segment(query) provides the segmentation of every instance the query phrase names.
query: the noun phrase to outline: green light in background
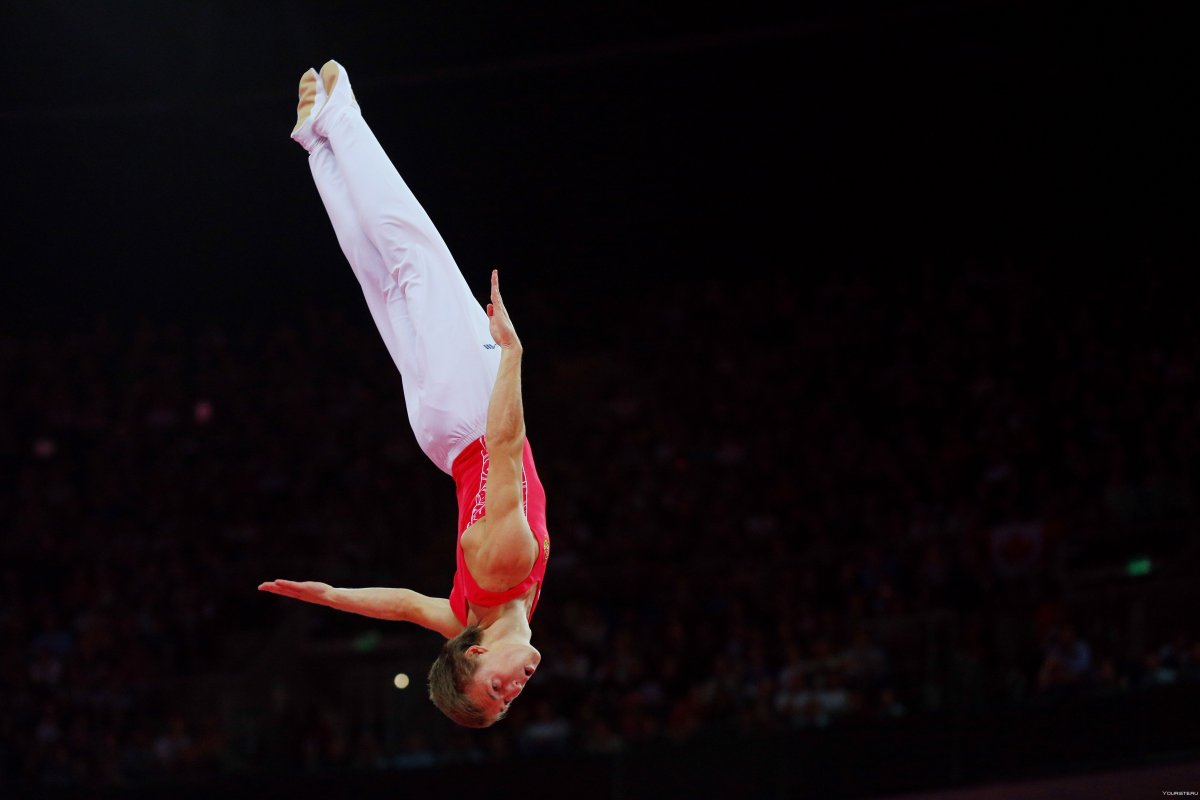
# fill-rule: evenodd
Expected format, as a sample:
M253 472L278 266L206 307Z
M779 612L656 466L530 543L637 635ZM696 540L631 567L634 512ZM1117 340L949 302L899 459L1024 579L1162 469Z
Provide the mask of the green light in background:
M355 651L361 653L368 653L376 650L379 645L382 638L378 631L370 630L360 635L353 640L352 646Z
M1152 571L1152 562L1150 558L1137 558L1129 561L1126 566L1127 574L1134 577L1147 575Z

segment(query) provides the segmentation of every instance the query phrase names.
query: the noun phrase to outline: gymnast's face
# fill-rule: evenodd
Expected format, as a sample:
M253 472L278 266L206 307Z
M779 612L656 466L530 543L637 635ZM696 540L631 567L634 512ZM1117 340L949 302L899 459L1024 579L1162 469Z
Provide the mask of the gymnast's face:
M512 702L521 692L536 670L541 659L540 653L531 645L523 643L499 643L489 647L474 645L467 650L467 654L476 659L477 665L469 692L476 703L489 717L498 718L504 714Z

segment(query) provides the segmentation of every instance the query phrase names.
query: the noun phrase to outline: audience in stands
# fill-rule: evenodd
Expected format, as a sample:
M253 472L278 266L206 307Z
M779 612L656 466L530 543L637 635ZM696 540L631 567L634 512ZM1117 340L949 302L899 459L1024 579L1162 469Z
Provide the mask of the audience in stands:
M365 657L348 645L330 668L315 651L381 628L362 619L277 602L254 587L279 576L349 585L401 585L444 596L453 570L453 492L414 447L397 376L366 314L313 307L284 324L228 319L195 328L151 320L128 326L100 321L79 331L0 336L0 381L6 388L0 512L0 784L125 784L299 765L304 769L409 769L450 761L582 752L613 753L647 740L687 740L714 731L753 733L888 723L953 707L1101 696L1200 681L1200 640L1167 612L1196 595L1170 568L1196 546L1194 454L1200 449L1196 319L1157 284L1046 283L1034 270L978 266L910 271L877 281L853 274L655 286L622 300L620 324L602 331L562 320L556 297L513 296L527 348L525 379L530 435L546 487L554 554L534 625L545 666L503 724L481 734L425 721L419 695L397 733L383 712L338 695L337 679ZM301 665L264 694L244 688L255 659L283 640ZM1155 585L1135 619L1119 596ZM1136 556L1151 559L1148 576L1121 571ZM433 656L437 641L413 637L413 649Z

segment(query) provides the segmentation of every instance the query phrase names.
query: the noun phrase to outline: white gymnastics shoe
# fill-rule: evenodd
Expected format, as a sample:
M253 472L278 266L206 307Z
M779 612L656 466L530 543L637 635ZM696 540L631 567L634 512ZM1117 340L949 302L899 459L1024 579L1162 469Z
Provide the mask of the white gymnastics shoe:
M313 117L313 126L318 136L325 136L323 125L336 116L339 110L352 108L357 109L358 105L350 84L348 74L343 66L331 59L323 65L320 71L322 88L327 99Z

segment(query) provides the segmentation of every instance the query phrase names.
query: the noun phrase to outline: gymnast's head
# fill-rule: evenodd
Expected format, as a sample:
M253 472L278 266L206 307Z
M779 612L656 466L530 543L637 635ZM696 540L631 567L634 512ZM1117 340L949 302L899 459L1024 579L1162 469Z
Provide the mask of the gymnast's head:
M429 673L429 691L432 702L453 721L466 727L479 728L488 727L504 717L512 703L535 672L541 657L536 648L525 642L494 642L484 646L482 628L472 624L444 644Z

